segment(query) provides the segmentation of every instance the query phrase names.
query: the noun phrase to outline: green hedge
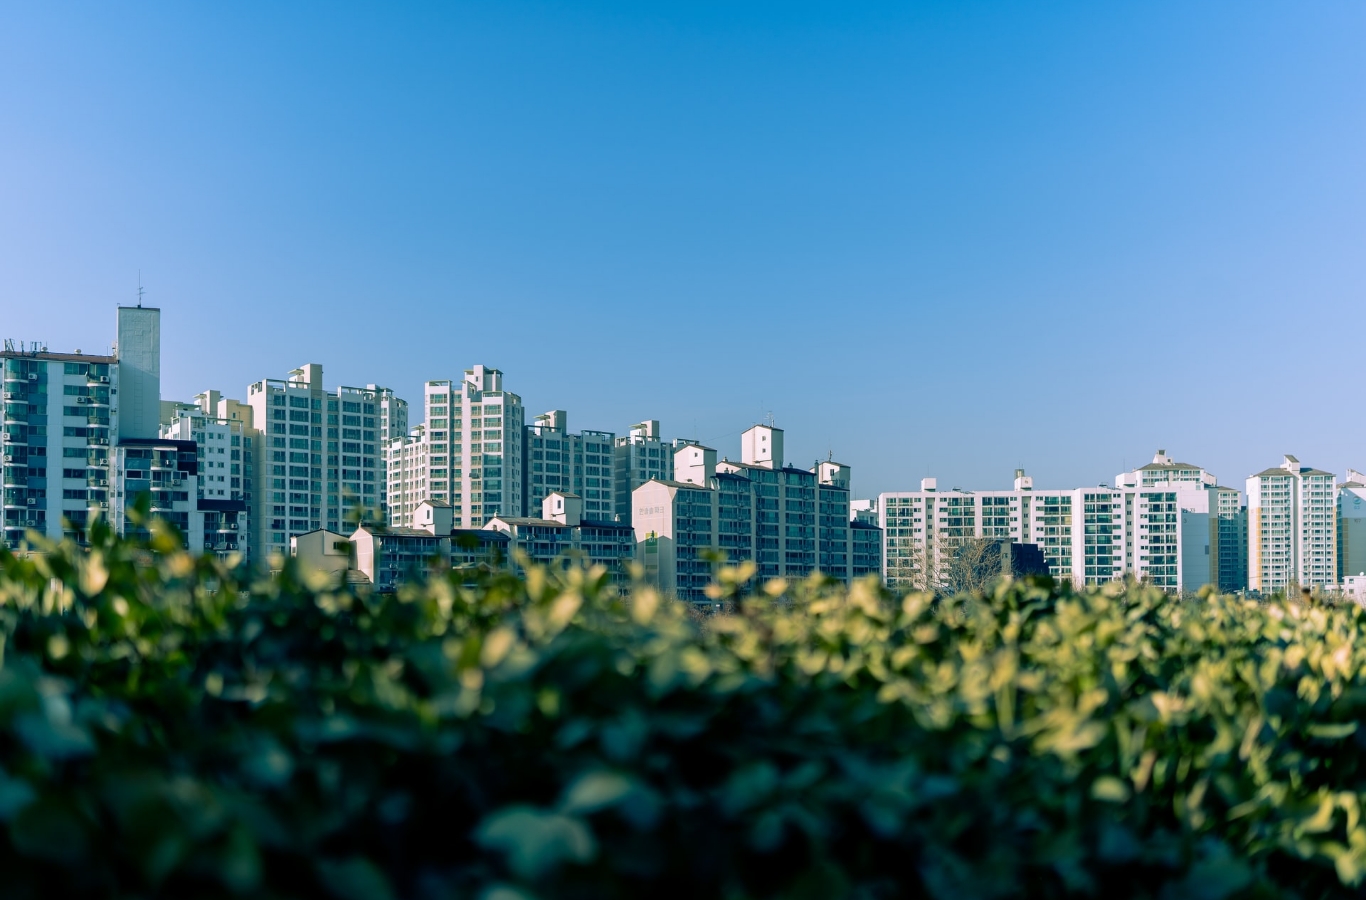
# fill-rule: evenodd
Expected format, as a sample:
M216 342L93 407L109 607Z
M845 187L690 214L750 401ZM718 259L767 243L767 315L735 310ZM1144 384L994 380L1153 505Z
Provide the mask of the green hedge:
M691 897L1300 896L1354 895L1366 868L1362 812L1363 614L1354 607L1315 608L1214 597L1182 604L1140 585L1075 592L1043 583L1002 585L994 594L933 602L926 596L893 597L873 583L767 585L768 595L732 598L750 571L724 571L716 596L735 600L736 613L699 623L643 587L623 599L600 570L443 580L384 597L286 571L271 581L176 551L168 534L147 545L118 541L96 526L89 554L64 545L27 560L0 554L0 896L269 896L558 898Z

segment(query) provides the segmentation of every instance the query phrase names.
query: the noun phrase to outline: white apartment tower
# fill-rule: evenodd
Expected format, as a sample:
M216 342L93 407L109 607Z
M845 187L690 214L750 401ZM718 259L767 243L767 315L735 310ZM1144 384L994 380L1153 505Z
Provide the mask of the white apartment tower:
M391 439L388 451L390 461L402 465L390 482L390 489L405 495L389 515L392 526L408 526L418 503L425 499L450 503L456 528L478 528L496 516L521 516L523 512L523 438L524 412L520 396L504 390L502 371L478 364L464 372L463 381L426 381L424 396L426 420L424 430L414 429L408 436ZM428 496L415 496L423 488Z
M251 426L251 409L236 401L222 398L218 391L211 390L196 395L194 404L175 403L170 421L161 426L161 438L195 443L199 474L196 502L202 517L203 542L192 549L215 553L221 557L239 553L250 560L252 551L251 515L254 498L254 444L256 437Z
M567 411L555 410L537 416L524 430L524 448L523 489L525 510L538 510L549 493L575 494L583 503L582 515L587 520L597 522L613 522L616 515L613 472L615 436L611 433L587 430L579 434L569 433L567 425Z
M418 527L412 523L420 505L431 498L428 479L429 444L426 438L427 426L420 424L412 428L408 435L389 440L385 445L389 524L394 527ZM449 495L449 481L442 489L442 503ZM443 469L443 478L448 478L448 469Z
M120 441L156 440L159 415L159 309L139 306L117 308L116 345L111 354L49 353L45 345L6 341L2 352L3 431L0 435L0 476L4 487L0 499L0 540L13 549L19 546L30 529L57 540L65 534L82 541L90 520L101 516L116 524L122 516L111 511L122 493L117 457ZM153 499L176 506L166 512L187 513L185 503L171 499L175 494L158 492Z
M673 464L674 452L683 445L672 446L662 441L659 420L647 420L631 426L626 436L616 438L614 450L615 511L621 522L630 523L632 506L631 496L633 491L650 480L668 481L674 478Z
M883 527L883 575L891 587L922 587L964 541L976 538L1002 539L1039 546L1055 578L1094 586L1131 575L1173 592L1192 591L1211 582L1231 591L1241 586L1242 560L1236 545L1241 532L1242 508L1239 491L1218 486L1215 477L1198 466L1175 462L1160 449L1150 464L1116 476L1115 486L1054 490L1035 489L1032 478L1019 468L1011 490L939 492L935 478L922 479L921 491L885 493L878 497L879 524Z
M395 407L400 404L389 389L378 387L324 389L322 365L308 364L290 372L287 380L267 379L249 385L247 401L257 433L254 558L263 562L289 553L290 537L322 528L339 532L352 511L377 510L383 515L386 482L380 413L381 405L389 403L391 422L395 417Z
M1287 455L1280 466L1257 473L1247 478L1248 518L1248 587L1263 593L1284 590L1292 586L1311 589L1331 587L1338 583L1337 527L1338 499L1334 476L1330 473L1304 466L1294 457Z
M722 550L731 562L754 560L759 578L801 578L817 570L845 581L867 574L876 574L880 566L879 531L867 525L850 525L849 467L829 460L809 470L784 465L782 430L759 424L742 435L742 461L718 461L715 449L681 441L673 457L674 480L652 479L632 492L632 520L637 542L637 559L644 567L647 580L671 595L690 602L706 602L705 589L712 577L711 551Z

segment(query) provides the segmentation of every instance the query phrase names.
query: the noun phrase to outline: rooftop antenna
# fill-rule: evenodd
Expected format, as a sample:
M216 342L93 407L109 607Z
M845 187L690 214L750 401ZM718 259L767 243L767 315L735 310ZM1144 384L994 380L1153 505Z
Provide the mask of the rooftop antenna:
M137 302L138 309L142 307L142 301L145 291L142 285L140 269L139 268L138 273Z

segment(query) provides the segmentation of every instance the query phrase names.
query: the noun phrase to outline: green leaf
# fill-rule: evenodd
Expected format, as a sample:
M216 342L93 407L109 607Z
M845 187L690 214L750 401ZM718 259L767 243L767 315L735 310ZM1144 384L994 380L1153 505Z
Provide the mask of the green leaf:
M342 860L321 860L316 864L319 878L327 892L340 900L391 900L395 895L388 879L375 863L365 857L353 856Z
M630 794L633 786L629 779L616 772L602 770L585 773L577 778L567 790L560 806L562 812L569 815L579 815L591 813L615 804Z
M503 853L511 870L521 878L534 879L559 867L566 862L588 863L595 857L597 847L592 833L582 820L570 816L545 812L529 806L514 806L492 813L476 828L475 839L481 846Z
M1099 776L1092 784L1090 793L1093 799L1111 803L1124 803L1130 798L1130 788L1120 779L1113 776Z

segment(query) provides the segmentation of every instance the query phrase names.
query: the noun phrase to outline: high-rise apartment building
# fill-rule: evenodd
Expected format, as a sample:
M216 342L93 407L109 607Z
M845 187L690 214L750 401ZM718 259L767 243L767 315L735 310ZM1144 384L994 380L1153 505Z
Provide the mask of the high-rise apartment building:
M1337 510L1338 581L1345 583L1348 577L1366 578L1366 474L1348 468L1345 481L1338 485Z
M430 445L426 438L427 430L426 425L420 424L413 427L407 435L389 440L385 445L389 525L396 527L414 527L413 518L420 504L431 498L428 483ZM442 503L449 495L448 464L443 470Z
M1287 455L1280 466L1257 473L1247 478L1248 528L1248 585L1250 589L1265 592L1283 590L1293 585L1309 589L1330 587L1338 584L1337 522L1338 500L1335 475L1302 465L1295 457Z
M636 559L644 566L647 579L666 593L691 602L705 602L705 589L712 577L711 551L721 550L731 562L754 560L759 578L801 578L817 570L844 580L876 573L880 565L877 530L866 525L856 529L850 525L849 467L833 462L821 463L809 471L784 464L782 429L757 424L742 435L741 462L717 461L715 449L686 443L674 452L674 480L651 479L633 492L632 522L638 543Z
M322 365L310 364L291 371L287 380L265 379L249 386L247 402L256 431L255 492L255 559L264 562L289 553L290 537L318 529L341 530L348 513L359 508L384 512L386 477L381 408L388 405L390 423L406 417L392 391L377 386L324 389Z
M615 512L622 522L630 524L632 511L632 491L651 480L669 481L673 479L673 454L684 444L670 445L662 440L659 420L648 420L631 426L626 435L615 439L613 468L614 474Z
M19 547L29 528L56 540L66 534L82 541L89 522L96 516L116 521L110 508L120 500L120 470L115 464L120 441L156 439L159 413L159 309L148 307L119 307L117 311L117 341L112 354L52 353L43 345L6 341L0 359L3 366L3 434L0 438L0 469L4 489L0 497L0 537L9 547ZM157 494L154 499L170 502L171 494ZM174 511L185 512L182 504Z
M888 492L878 496L879 519L884 535L884 577L890 586L906 588L940 584L938 577L960 546L972 539L993 539L1038 545L1054 576L1081 584L1101 584L1130 575L1174 592L1194 590L1211 582L1231 591L1241 586L1242 559L1236 548L1242 525L1241 498L1238 491L1218 486L1215 477L1199 467L1175 462L1159 450L1152 463L1116 477L1115 486L1060 490L1035 490L1032 477L1017 469L1012 490L939 492L935 478L923 479L920 492Z
M520 396L503 389L503 372L478 364L464 373L463 381L427 381L424 392L426 427L389 441L388 454L391 466L397 463L396 476L390 478L390 490L403 497L395 503L389 523L407 528L419 502L428 499L449 503L457 528L478 528L495 516L521 516L523 512L524 412Z
M584 518L595 522L612 522L617 514L614 496L614 434L607 432L585 430L577 435L568 431L566 410L555 410L536 416L524 431L524 509L539 510L546 497L553 492L577 495L582 501Z
M222 398L218 391L211 390L196 395L194 404L163 402L163 418L171 414L161 427L161 438L194 443L198 462L197 508L202 514L203 544L190 546L225 557L238 553L250 560L253 551L252 508L255 497L255 432L251 425L251 408L237 401Z

